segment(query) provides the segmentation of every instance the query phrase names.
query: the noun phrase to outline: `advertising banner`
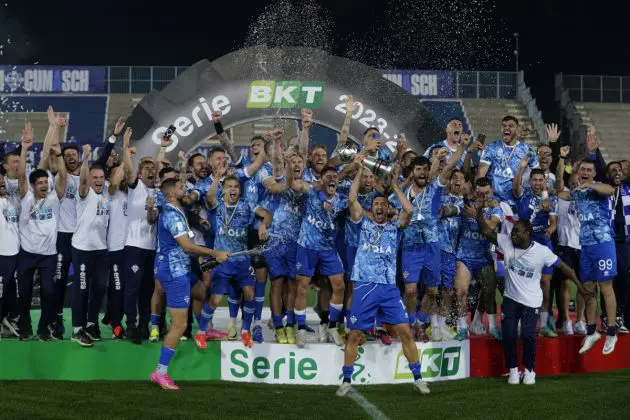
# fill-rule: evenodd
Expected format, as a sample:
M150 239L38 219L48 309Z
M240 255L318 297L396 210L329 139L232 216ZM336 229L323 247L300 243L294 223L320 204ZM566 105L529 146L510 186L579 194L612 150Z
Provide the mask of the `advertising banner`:
M411 94L421 98L451 98L455 97L454 87L453 86L454 72L448 71L436 71L414 70L407 71L395 70L382 70L383 77L401 87Z
M106 91L106 67L82 66L0 66L0 92L7 93L102 93Z
M273 344L259 344L250 349L245 349L241 343L231 342L221 342L221 380L281 384L335 385L341 382L341 372L344 356L343 349L332 344L309 345L303 349L292 346ZM361 347L354 365L353 382L357 384L387 384L413 382L413 377L410 371L400 343L395 343L390 346L379 344L367 344ZM469 341L459 342L453 341L437 343L417 343L423 378L427 381L438 381L468 378L470 374Z

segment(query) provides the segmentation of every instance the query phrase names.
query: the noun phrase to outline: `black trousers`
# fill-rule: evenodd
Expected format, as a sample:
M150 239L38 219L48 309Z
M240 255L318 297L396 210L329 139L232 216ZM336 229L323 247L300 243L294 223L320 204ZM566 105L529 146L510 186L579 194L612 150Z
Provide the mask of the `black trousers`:
M509 298L504 296L501 307L502 311L502 332L503 336L502 341L506 366L508 369L518 367L517 350L517 337L519 319L521 323L521 337L523 345L523 363L526 369L534 371L536 348L536 333L535 329L538 318L538 308L528 307Z
M123 273L124 265L124 250L109 252L109 281L108 296L107 311L109 314L112 328L119 326L121 326L124 313L124 277Z
M126 317L126 322L128 327L135 327L139 317L138 327L147 329L150 317L150 307L154 286L154 267L155 251L136 247L126 246L124 249L125 254L123 275L125 279L124 290L124 309Z
M17 269L18 275L18 312L20 317L19 324L20 331L28 331L32 330L31 319L30 313L33 291L33 282L35 271L39 271L40 283L41 315L37 331L39 333L45 332L48 326L54 319L56 314L55 309L55 291L54 282L56 261L57 259L56 255L39 255L30 253L22 249L18 255Z
M54 304L54 310L60 321L61 319L66 298L66 289L68 288L69 270L72 260L72 245L71 245L73 233L63 232L58 232L56 245L57 249L56 263L55 267L54 286L55 299ZM77 272L76 266L74 272Z
M17 255L12 256L0 256L0 321L9 314L15 314L16 309L17 297L16 269L17 265Z
M73 248L72 252L75 269L75 273L72 291L72 327L86 327L87 322L98 324L98 316L103 299L106 292L109 273L108 251L104 250L84 251Z

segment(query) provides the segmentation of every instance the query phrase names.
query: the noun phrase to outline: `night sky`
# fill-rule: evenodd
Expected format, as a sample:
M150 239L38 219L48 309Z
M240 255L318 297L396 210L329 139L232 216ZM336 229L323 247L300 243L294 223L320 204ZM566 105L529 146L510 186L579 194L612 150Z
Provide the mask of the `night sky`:
M515 69L513 32L520 33L520 65L547 120L557 118L553 94L554 73L630 75L628 67L630 48L627 30L629 6L614 6L609 2L542 0L515 0L500 2L485 0L448 1L380 0L321 0L315 3L321 7L320 19L313 25L303 25L304 14L293 23L283 22L279 29L286 32L289 27L292 34L273 38L294 39L298 44L312 38L308 32L329 31L327 48L334 54L348 56L377 67L421 69L510 70ZM43 1L37 0L1 0L0 5L0 43L11 37L11 44L5 41L0 64L119 65L189 65L203 58L213 59L247 44L251 28L271 1L253 0L163 2L166 6L159 6L157 1L134 0L105 2L70 0ZM309 8L310 0L283 0L297 9Z

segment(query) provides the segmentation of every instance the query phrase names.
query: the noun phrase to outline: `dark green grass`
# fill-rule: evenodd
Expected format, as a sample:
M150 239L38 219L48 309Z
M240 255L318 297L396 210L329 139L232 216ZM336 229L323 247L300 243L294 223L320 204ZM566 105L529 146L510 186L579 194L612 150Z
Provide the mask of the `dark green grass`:
M0 381L0 393L3 397L0 418L76 419L203 418L266 419L350 419L367 417L360 407L349 398L339 398L334 395L336 387L298 386L280 386L215 382L181 382L182 392L167 392L147 382L60 382ZM555 377L538 378L535 386L508 386L504 378L459 380L431 384L432 395L420 396L412 391L411 384L356 387L365 397L391 419L431 419L452 418L475 419L587 419L628 418L630 387L630 369L613 372Z

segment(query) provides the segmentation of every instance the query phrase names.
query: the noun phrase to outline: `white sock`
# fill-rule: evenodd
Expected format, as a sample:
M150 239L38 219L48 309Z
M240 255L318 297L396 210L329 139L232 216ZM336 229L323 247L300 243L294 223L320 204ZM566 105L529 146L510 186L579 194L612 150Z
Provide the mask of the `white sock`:
M483 315L479 310L475 310L475 313L472 322L474 324L481 324L483 319Z
M432 328L434 328L438 326L438 316L436 315L430 315L430 323Z
M160 364L158 364L156 370L159 375L165 375L167 374L168 366Z
M540 327L543 328L547 325L548 317L548 312L542 312L541 310L540 315Z
M254 324L255 326L259 326L263 325L260 323L263 321L259 320L254 320Z
M458 328L461 329L466 329L467 327L467 318L466 316L462 316L458 318Z
M488 314L488 318L489 326L490 329L496 329L496 315L494 314Z

